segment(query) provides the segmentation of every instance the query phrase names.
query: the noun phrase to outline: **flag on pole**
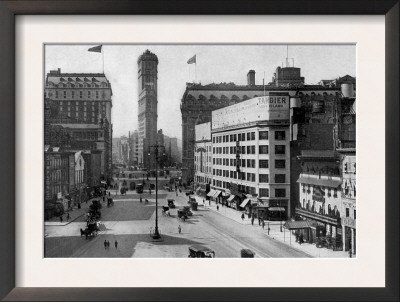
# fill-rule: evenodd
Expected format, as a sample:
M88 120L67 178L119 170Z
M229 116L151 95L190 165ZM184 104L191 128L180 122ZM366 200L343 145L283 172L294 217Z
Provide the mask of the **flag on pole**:
M191 64L196 63L196 55L195 55L187 61L187 64Z
M100 46L96 46L88 49L89 52L96 52L101 53L102 49L102 45L98 45Z

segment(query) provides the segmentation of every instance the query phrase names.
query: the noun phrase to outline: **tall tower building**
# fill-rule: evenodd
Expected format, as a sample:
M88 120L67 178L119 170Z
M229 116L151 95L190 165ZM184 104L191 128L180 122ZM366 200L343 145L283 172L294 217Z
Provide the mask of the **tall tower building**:
M138 82L139 92L138 111L139 133L139 158L138 158L140 166L145 169L155 169L156 166L155 151L151 146L155 145L157 141L157 91L157 73L158 59L156 55L147 50L138 58Z

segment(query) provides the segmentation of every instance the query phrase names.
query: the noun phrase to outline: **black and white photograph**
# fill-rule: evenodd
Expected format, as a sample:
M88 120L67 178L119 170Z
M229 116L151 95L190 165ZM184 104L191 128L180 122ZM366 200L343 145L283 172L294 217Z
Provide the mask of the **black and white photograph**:
M109 44L100 42L96 44L43 44L43 155L44 169L43 197L43 258L357 258L356 189L356 44Z

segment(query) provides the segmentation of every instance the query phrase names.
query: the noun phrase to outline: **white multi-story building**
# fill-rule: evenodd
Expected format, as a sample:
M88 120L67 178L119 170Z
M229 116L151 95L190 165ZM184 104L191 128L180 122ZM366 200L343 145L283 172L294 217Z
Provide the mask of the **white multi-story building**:
M209 192L212 179L212 152L211 129L211 123L207 123L199 124L195 126L195 138L196 140L194 154L195 152L195 174L194 181L196 193L204 195Z
M212 116L212 126L213 176L212 185L213 189L227 192L237 196L241 207L252 207L252 200L274 211L279 211L282 218L290 217L290 118L290 112L289 108L290 98L288 93L271 93L261 97L257 97L237 104L213 111ZM245 194L251 194L254 198L244 198Z

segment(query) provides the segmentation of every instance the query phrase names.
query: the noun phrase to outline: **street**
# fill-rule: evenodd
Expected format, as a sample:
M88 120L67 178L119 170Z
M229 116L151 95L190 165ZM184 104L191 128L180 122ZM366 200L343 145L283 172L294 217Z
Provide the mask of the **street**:
M184 222L177 219L177 209L187 205L188 198L183 192L177 197L175 192L169 192L159 189L158 198L158 225L163 241L155 242L150 236L150 232L155 228L155 196L154 192L150 195L146 191L143 195L129 190L126 196L114 195L114 207L108 207L103 203L101 222L102 227L97 236L90 238L80 237L80 230L87 226L82 216L67 224L61 225L45 225L45 257L124 257L147 258L188 258L188 247L195 244L200 244L212 249L218 258L231 258L240 257L240 250L244 248L250 249L255 253L255 257L311 257L300 251L268 237L258 226L244 225L226 217L220 213L209 210L207 206L199 205L198 211L192 211L193 215ZM170 210L170 216L162 215L162 206L167 204L166 198L175 199L176 208ZM110 241L110 247L104 248L104 240ZM179 235L178 228L180 224L182 231ZM138 202L141 195L143 202ZM115 241L119 242L116 249ZM149 202L145 203L146 198Z

